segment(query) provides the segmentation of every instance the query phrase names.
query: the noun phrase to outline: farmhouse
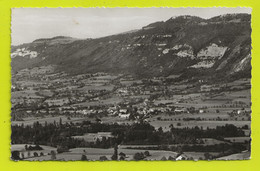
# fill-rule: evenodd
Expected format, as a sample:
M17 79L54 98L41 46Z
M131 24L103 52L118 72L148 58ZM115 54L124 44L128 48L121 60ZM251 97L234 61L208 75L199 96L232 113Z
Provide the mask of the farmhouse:
M125 114L127 113L127 109L120 109L119 112Z
M185 160L189 158L187 156L183 154L180 154L176 156L176 161L181 160Z
M188 112L187 109L183 108L176 108L174 111L174 112L179 113L187 113Z
M211 87L213 86L209 85L202 85L200 88L201 92L207 92L211 91Z
M242 115L248 113L252 113L249 111L244 110L246 109L235 109L237 110L233 110L232 113L236 115Z
M121 118L128 119L130 115L131 114L119 114L120 119Z
M204 109L199 109L199 113L205 113Z

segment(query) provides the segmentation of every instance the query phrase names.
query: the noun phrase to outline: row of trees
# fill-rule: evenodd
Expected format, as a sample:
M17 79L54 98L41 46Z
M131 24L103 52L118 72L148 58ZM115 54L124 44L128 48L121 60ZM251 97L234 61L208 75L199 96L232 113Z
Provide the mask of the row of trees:
M76 124L62 124L61 120L59 123L54 122L54 123L42 125L37 122L32 126L12 126L12 134L11 136L12 144L39 144L57 147L60 147L61 150L79 147L106 148L114 147L115 144L154 144L158 145L165 144L201 144L200 139L205 138L212 138L222 140L226 137L238 137L245 136L243 130L233 125L218 126L214 129L209 128L205 130L199 127L189 128L176 128L171 125L170 127L170 131L164 132L162 128L156 129L148 123L146 122L135 123L131 125L127 124L126 125L110 124L103 124L99 122L92 123L87 121ZM109 138L103 137L95 142L87 142L82 139L76 139L71 136L82 135L86 133L96 133L98 132L111 132L113 136Z

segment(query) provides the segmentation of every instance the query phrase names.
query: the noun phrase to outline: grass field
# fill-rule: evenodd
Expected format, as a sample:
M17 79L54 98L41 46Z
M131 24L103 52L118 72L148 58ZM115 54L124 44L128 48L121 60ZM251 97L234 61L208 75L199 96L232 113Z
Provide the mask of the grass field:
M71 106L80 106L84 107L91 106L106 105L112 104L111 105L119 103L123 101L123 98L116 96L113 97L105 99L103 99L95 101L87 101L82 103L78 103Z
M12 125L19 125L24 124L25 126L28 125L34 125L32 124L38 121L41 124L45 124L45 122L49 123L53 123L55 121L57 123L59 123L61 117L63 123L69 122L73 122L82 121L86 119L84 118L76 118L72 117L69 119L65 116L58 116L54 117L50 116L46 116L43 118L38 118L32 117L28 118L24 118L24 121L12 121Z
M246 152L245 152L234 154L231 155L218 158L216 159L219 160L247 160L251 158L250 155L252 154L248 151Z
M23 154L26 159L27 157L27 160L34 160L32 159L36 157L33 157L33 155L35 152L39 155L41 153L45 154L44 155L43 157L48 157L50 152L53 150L54 151L58 150L57 149L53 147L41 145L39 146L43 148L43 150L36 150L26 151L25 149L25 145L29 145L28 146L31 144L13 144L15 145L11 145L11 151L19 151L21 156ZM30 154L30 155L28 154L29 152Z
M79 91L83 91L83 92L91 90L105 90L112 91L114 87L113 85L107 85L99 84L97 85L88 85L81 88L77 89Z
M34 99L39 98L37 99L42 98L44 97L40 96L39 96L35 94L37 92L34 90L24 90L22 91L18 91L14 92L13 91L11 95L12 99L15 99L22 98L20 99L25 98L29 98Z
M82 153L83 154L85 154L89 160L99 160L100 156L106 156L110 161L115 149L111 148L109 149L89 148L75 148L69 150L71 151L62 153L56 155L58 161L59 160L81 160ZM178 154L175 152L167 151L153 150L149 150L150 156L147 157L146 160L161 160L162 157L166 157L167 158L170 156L174 157ZM121 152L122 152L126 154L126 160L133 160L133 155L136 153L144 152L143 153L147 150L140 150L124 149L120 148L120 146L119 145L118 154ZM28 160L33 161L38 160L42 161L43 160L50 160L52 156L48 155L46 156L36 157L25 159ZM85 150L86 152L83 151Z
M169 126L170 126L172 123L174 127L179 128L184 128L186 127L191 128L196 126L201 127L203 127L203 129L207 129L207 127L211 128L215 128L218 126L223 126L227 124L232 124L238 127L243 127L241 126L248 125L250 128L250 121L151 121L150 124L156 128L154 129L159 129L157 128L162 127L164 131L170 130ZM178 123L182 124L180 125L182 126L177 126Z
M95 160L100 160L101 155L102 156L106 156L108 160L111 160L111 158L114 152L113 148L106 149L94 148L72 148L74 149L70 149L68 152L60 153L56 154L56 160L63 160L68 161L72 160L74 161L81 160L81 157L83 154L86 155L88 160L97 161ZM145 151L149 151L150 155L151 156L147 156L144 160L161 160L164 156L167 160L170 156L172 157L176 157L178 153L170 151L154 150L150 150L128 149L124 149L124 146L119 146L118 150L118 154L122 152L126 154L126 160L133 160L133 157L135 153L140 153L140 152L144 153ZM52 150L57 150L54 148L40 145L45 149L39 152L44 152L44 156L34 157L25 157L27 158L23 160L36 161L40 161L51 160L51 156L48 153ZM184 156L191 158L195 160L203 159L205 158L204 153L205 152L183 152ZM26 144L21 144L17 145L13 145L12 150L24 151L24 145ZM210 153L211 155L216 156L219 154L217 153ZM31 151L32 154L35 151ZM220 158L220 160L224 160L222 159ZM225 157L228 158L229 156Z
M224 138L224 139L229 141L232 142L240 143L249 142L251 138L249 137L226 137L228 138Z
M184 155L190 158L193 158L194 160L205 159L204 153L205 154L204 152L184 152ZM219 153L210 152L209 154L211 154L213 156L217 156Z

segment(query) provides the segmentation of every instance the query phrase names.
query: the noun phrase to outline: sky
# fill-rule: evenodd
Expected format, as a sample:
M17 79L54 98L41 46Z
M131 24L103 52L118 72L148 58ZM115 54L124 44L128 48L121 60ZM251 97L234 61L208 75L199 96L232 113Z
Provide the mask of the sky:
M49 38L57 36L68 36L82 39L87 38L96 38L111 35L141 28L151 23L159 21L165 21L172 17L183 15L187 15L198 16L202 18L208 18L229 13L251 13L251 8L237 8L12 8L12 27L11 25L12 32L12 45L18 45L24 43L28 43L40 38Z

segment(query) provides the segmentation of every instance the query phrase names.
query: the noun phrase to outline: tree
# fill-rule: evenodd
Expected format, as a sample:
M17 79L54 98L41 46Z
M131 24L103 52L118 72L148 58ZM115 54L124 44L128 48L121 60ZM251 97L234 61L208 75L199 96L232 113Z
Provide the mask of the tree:
M125 157L121 156L120 155L119 160L125 160Z
M163 133L163 131L162 127L159 127L158 130L159 133Z
M244 125L243 127L242 125L242 129L249 129L249 126L248 125Z
M12 151L11 155L11 159L16 161L19 160L20 160L20 155L19 157L20 153L19 151Z
M51 152L51 160L56 160L56 153L53 149Z
M178 146L177 148L177 152L180 154L182 154L183 151L181 146Z
M150 155L149 151L145 151L144 154L146 156L150 156Z
M35 152L33 153L34 157L38 157L38 154L39 153Z
M62 124L62 118L60 118L59 123L61 127Z
M66 146L60 145L62 146L58 146L57 148L57 152L60 153L69 151L69 148Z
M25 158L24 153L21 153L22 159L24 159Z
M120 152L119 155L119 157L120 155L119 160L125 160L126 156L126 154L122 152Z
M211 160L212 159L212 155L207 152L208 153L204 153L205 160Z
M31 157L31 155L30 151L28 151L27 156L30 157Z
M96 117L96 121L97 123L101 122L101 119L97 118Z
M85 154L82 154L81 159L83 161L87 161L88 160Z
M113 160L118 160L118 147L117 142L114 147L114 153L112 157L110 158Z

